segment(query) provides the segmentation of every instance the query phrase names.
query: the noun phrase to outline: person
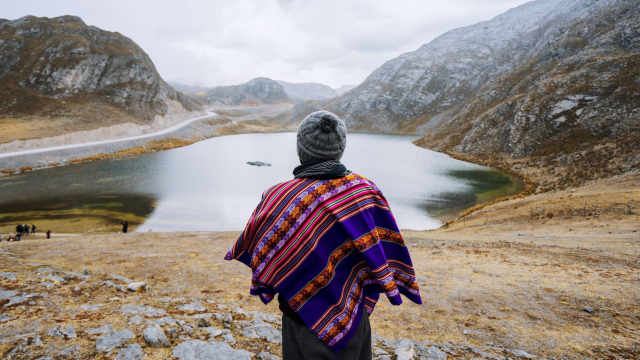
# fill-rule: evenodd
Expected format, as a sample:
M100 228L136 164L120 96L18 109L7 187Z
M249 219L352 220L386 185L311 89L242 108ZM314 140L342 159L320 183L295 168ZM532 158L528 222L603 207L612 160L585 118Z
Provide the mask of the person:
M301 123L297 132L297 154L301 164L293 170L294 179L276 185L265 191L260 202L252 214L245 229L226 255L225 260L237 260L251 267L252 273L250 294L259 296L265 305L277 297L282 316L282 348L283 360L339 359L360 360L372 360L370 316L382 292L394 306L402 303L401 294L416 304L422 303L411 258L387 201L379 188L365 177L350 171L340 162L346 147L347 133L345 124L338 116L326 111L318 111L307 116Z
M24 224L23 227L24 235L29 235L29 229L30 229L28 225L26 224Z
M36 228L35 224L32 224L31 230L31 234L35 234Z
M48 240L49 238L50 240L51 231L52 230L47 230L46 235Z
M122 224L123 228L122 227L122 232L126 234L128 230L128 227L129 225L127 221L122 222L119 224Z
M23 226L20 224L19 223L16 227L16 235L18 235L22 234L23 230Z

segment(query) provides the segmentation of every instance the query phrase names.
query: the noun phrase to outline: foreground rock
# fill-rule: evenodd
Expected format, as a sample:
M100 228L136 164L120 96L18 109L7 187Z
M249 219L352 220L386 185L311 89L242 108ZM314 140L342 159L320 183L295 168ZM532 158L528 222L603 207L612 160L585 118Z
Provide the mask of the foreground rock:
M245 350L237 350L232 348L227 343L214 341L209 343L198 340L194 340L181 343L173 349L172 356L182 360L251 360L251 353Z
M135 336L134 333L129 330L124 330L120 331L113 331L97 339L96 344L96 349L100 351L110 351L121 346L128 341L136 337Z
M143 334L145 340L149 346L154 348L169 347L170 345L164 332L160 326L156 324L150 324L145 327Z
M143 352L140 345L136 343L134 343L119 351L114 360L142 360L143 356Z

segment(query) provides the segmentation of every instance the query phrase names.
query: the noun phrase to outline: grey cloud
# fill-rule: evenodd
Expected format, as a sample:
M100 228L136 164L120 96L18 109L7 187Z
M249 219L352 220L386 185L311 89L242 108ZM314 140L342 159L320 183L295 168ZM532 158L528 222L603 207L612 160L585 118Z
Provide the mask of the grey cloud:
M523 0L452 0L445 2L438 0L325 0L321 1L303 0L194 0L183 2L168 0L112 0L108 2L88 2L73 0L34 0L28 1L0 0L0 18L16 19L27 14L52 17L67 14L79 15L87 23L107 30L120 32L135 41L149 54L165 80L210 85L224 85L241 83L259 75L292 82L322 82L335 87L345 84L357 84L384 62L403 53L414 50L448 30L487 20L527 1Z

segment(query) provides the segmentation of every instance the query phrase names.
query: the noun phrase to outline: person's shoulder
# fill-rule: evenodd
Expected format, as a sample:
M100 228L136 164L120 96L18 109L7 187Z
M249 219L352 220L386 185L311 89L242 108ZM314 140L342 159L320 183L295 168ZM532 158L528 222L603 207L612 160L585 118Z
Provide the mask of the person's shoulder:
M351 173L351 174L347 176L352 180L350 181L355 181L360 183L371 188L375 191L381 195L382 195L382 192L375 183L364 176L356 173Z
M287 181L276 184L272 186L263 192L263 198L280 193L284 189L290 189L293 187L303 186L308 183L308 179L293 179L288 181Z

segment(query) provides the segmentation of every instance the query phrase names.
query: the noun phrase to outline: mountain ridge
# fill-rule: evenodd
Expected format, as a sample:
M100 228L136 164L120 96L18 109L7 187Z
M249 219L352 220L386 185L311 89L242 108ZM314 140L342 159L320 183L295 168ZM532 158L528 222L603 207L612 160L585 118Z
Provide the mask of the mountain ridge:
M60 135L74 131L89 130L124 124L157 128L163 128L187 118L205 114L201 106L191 98L173 89L164 82L147 54L132 40L116 32L111 32L87 25L79 17L66 15L54 18L26 16L16 20L0 20L0 121L6 131L0 142Z

